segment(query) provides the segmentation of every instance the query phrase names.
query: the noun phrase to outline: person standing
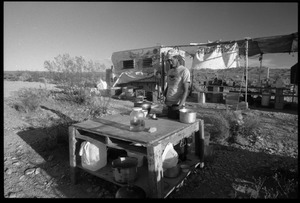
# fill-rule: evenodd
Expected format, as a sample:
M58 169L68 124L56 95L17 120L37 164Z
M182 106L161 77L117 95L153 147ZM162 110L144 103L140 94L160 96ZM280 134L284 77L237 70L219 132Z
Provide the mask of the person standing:
M185 104L189 91L190 82L191 82L189 69L184 66L182 62L183 62L183 57L178 53L177 55L176 53L168 52L167 57L167 62L169 63L170 67L170 68L167 73L167 85L165 91L165 103L168 108L174 106L178 106L178 110L185 106Z

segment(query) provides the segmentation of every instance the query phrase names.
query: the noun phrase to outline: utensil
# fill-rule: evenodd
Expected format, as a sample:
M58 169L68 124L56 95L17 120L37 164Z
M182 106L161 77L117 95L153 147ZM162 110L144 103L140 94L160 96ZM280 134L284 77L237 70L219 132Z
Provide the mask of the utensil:
M119 183L131 183L135 181L137 177L137 171L138 159L134 157L119 157L119 158L112 161L112 166L113 170L114 180Z
M179 118L180 122L185 123L194 123L196 120L196 112L192 111L194 110L186 109L180 109L179 112Z
M128 186L124 186L119 189L118 190L116 193L115 198L146 198L146 192L141 188L137 186L133 185L126 185Z

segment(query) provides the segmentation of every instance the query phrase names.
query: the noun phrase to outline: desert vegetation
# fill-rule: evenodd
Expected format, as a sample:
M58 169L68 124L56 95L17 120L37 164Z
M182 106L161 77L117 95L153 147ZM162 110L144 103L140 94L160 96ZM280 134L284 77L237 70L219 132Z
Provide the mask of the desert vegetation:
M60 125L61 133L67 135L67 129L70 124L94 117L100 117L110 113L114 108L113 104L114 100L109 93L109 91L105 93L101 92L91 93L91 88L95 88L100 79L105 80L103 72L106 67L91 61L87 62L81 57L72 57L68 54L58 56L52 61L45 61L44 67L47 71L42 73L28 72L6 73L4 79L12 80L33 81L43 81L46 83L55 83L62 91L58 91L48 90L42 87L22 89L16 92L8 104L30 120L34 116L39 121L38 125L47 128L51 139L55 137L52 130ZM207 125L206 130L210 133L212 142L225 142L238 143L243 141L250 137L254 140L260 138L255 136L255 132L260 126L259 118L252 117L242 118L241 112L231 111L225 111L221 112L217 111L215 113L204 116L204 120ZM298 189L298 182L295 176L287 176L285 172L289 169L275 170L270 176L263 176L253 181L255 192L250 194L248 198L285 198L294 197ZM64 115L60 116L59 119L54 119L47 116L39 117L39 113L41 109L47 109L46 103L59 106L58 110L67 106L71 106L75 109L83 109L87 113L81 116L80 120L76 120ZM231 75L227 72L222 74L234 79L240 73L235 73ZM204 78L203 74L198 73L196 74ZM282 74L287 80L289 76ZM258 72L255 69L249 73ZM277 75L271 73L270 77ZM221 78L220 71L218 73Z

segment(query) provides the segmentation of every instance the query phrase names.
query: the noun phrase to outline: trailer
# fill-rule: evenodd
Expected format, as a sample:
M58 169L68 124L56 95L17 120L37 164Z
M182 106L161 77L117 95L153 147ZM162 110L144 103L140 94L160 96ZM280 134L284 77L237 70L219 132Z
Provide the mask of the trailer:
M107 81L109 86L114 87L129 87L134 89L134 91L139 90L143 90L145 94L146 99L150 101L156 102L160 100L162 96L163 91L166 86L166 75L170 65L166 62L165 57L168 51L172 49L185 58L185 51L181 50L177 48L160 45L160 46L151 47L120 51L113 53L111 58L113 65L111 69L106 71L108 76L111 80ZM183 60L181 65L185 65Z

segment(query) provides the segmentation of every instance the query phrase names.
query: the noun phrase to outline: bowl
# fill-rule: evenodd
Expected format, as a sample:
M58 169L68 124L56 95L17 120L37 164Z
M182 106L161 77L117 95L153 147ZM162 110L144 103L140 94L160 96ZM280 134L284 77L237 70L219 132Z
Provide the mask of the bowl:
M182 171L182 172L187 173L189 171L190 167L189 165L183 164L181 165L180 166L180 167Z

